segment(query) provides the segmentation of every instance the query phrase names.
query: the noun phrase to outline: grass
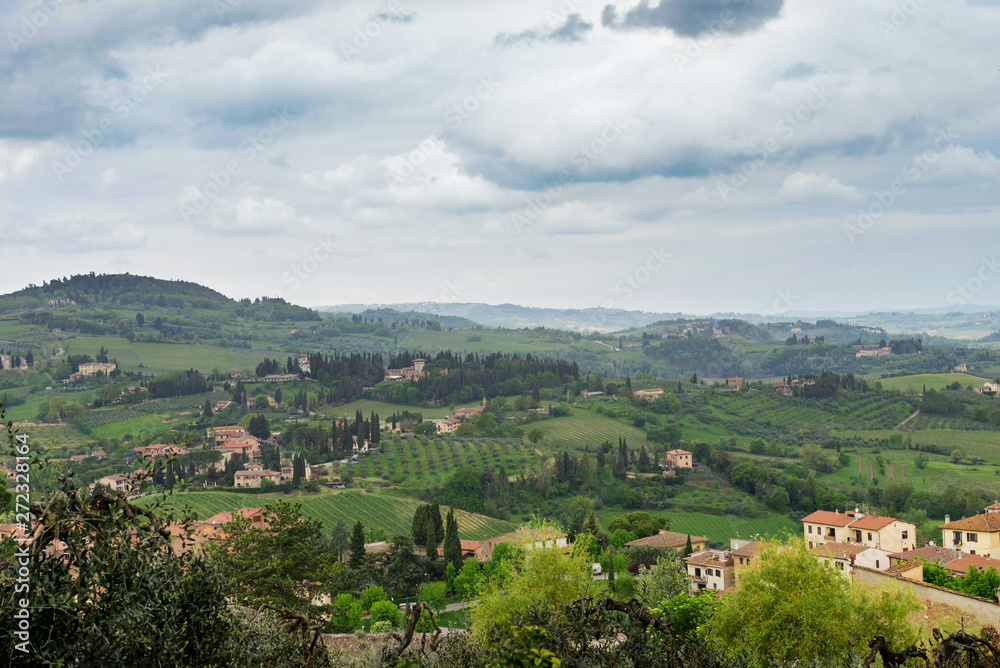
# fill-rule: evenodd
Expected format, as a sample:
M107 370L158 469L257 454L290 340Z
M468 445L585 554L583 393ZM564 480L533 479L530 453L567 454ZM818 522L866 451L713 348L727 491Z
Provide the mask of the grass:
M968 457L974 456L994 464L1000 465L1000 432L984 430L974 431L943 429L925 429L905 433L904 438L912 438L914 445L924 445L945 446L949 452L953 449L960 449ZM891 430L872 430L870 431L838 431L833 434L840 437L851 437L865 440L878 439L887 440L891 435L901 433Z
M92 437L98 439L107 438L119 440L126 433L137 434L143 430L152 433L163 432L176 425L165 425L163 421L172 417L167 413L143 415L118 421L92 429Z
M546 419L532 424L530 428L538 427L542 431L545 444L550 445L564 444L574 446L578 449L597 446L606 441L617 444L619 437L625 437L630 448L634 449L646 443L646 433L642 430L609 417L587 410L575 407L570 407L571 416Z
M923 471L917 468L915 461L920 452L910 450L883 450L877 455L869 451L849 454L850 460L847 466L820 478L825 482L836 484L850 497L852 491L866 489L869 484L869 460L873 467L877 466L877 457L881 456L886 465L886 476L880 480L879 485L894 485L893 474L897 485L904 482L916 491L927 491L939 494L951 487L961 490L979 489L1000 495L1000 468L995 464L982 464L975 466L951 463L947 456L927 454L928 463ZM863 473L859 474L858 460L860 456Z
M942 390L956 381L964 388L970 384L974 387L983 385L983 378L961 373L943 373L941 374L920 374L880 379L883 389L907 392L921 392L926 385L926 389Z
M200 344L131 343L124 339L116 337L86 337L80 336L64 342L63 346L71 353L95 355L102 346L108 350L109 357L117 359L120 368L125 371L178 371L193 368L206 373L216 369L227 371L252 369L266 357L283 358L287 353L279 351L232 349Z
M359 400L337 406L324 406L318 410L328 417L342 417L346 416L352 420L357 410L361 410L362 414L367 418L373 412L377 413L383 420L393 414L408 411L412 413L420 413L425 419L443 418L448 416L451 410L448 406L429 408L407 405L401 405L369 400ZM478 402L468 405L479 405Z
M755 518L744 518L689 512L667 512L650 514L666 516L670 521L670 531L707 537L711 541L729 545L730 538L740 538L747 539L757 535L764 537L779 537L785 535L801 535L802 531L801 525L785 515L771 515ZM619 516L633 511L614 508L605 508L598 511L601 526L605 531L612 520Z
M410 534L413 514L422 502L412 498L376 493L365 493L353 490L335 491L325 489L318 494L306 494L284 495L279 492L268 494L243 494L235 492L213 492L197 491L181 492L168 498L165 505L177 509L187 506L202 520L219 512L235 510L242 507L263 507L280 499L302 504L304 514L323 522L326 533L341 519L349 528L359 521L368 529L383 528L390 537ZM517 524L455 509L461 539L478 540L516 530ZM139 500L140 505L151 502L151 496ZM441 507L442 514L447 513L447 507Z

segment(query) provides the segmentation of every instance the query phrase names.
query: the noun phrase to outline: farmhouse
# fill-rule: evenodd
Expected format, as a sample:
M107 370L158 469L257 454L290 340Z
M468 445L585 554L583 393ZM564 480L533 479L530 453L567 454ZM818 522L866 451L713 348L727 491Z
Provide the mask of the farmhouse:
M450 417L436 423L436 429L438 434L453 433L462 424L460 420Z
M949 516L945 515L945 523L939 527L942 531L943 544L945 548L956 550L965 555L992 556L996 555L1000 559L1000 502L987 506L984 513L952 522Z
M911 550L915 547L916 533L916 525L893 517L873 515L867 515L856 509L844 513L825 511L816 511L802 519L805 537L810 547L824 543L855 543L874 548L884 550L888 553Z
M733 558L730 552L715 550L704 550L693 554L684 559L687 569L687 578L691 594L697 594L705 590L723 590L732 586L734 582Z
M299 354L297 357L297 363L300 370L305 374L309 374L311 371L311 363L308 355L304 354Z
M423 375L423 368L428 360L422 358L412 359L413 365L411 366L399 369L386 369L384 377L384 381L394 381L419 380Z
M741 377L732 377L727 379L727 389L732 390L738 390L742 388L745 381L745 379Z
M78 373L85 377L101 373L109 376L111 372L117 369L117 364L113 362L109 363L103 363L95 362L93 363L83 363L79 365Z
M692 457L692 453L681 449L676 449L667 452L664 457L660 462L661 467L668 468L693 468Z
M856 354L858 358L864 357L887 356L892 354L892 348L888 346L879 348L858 350Z
M649 389L637 390L633 392L633 397L637 399L642 399L649 402L653 402L663 394L664 390L661 388L651 388Z
M480 556L483 561L489 560L495 547L501 543L507 542L516 547L521 547L527 550L538 548L565 548L567 544L567 535L551 527L534 528L530 527L522 527L516 531L480 541Z
M207 435L209 439L213 438L224 443L230 441L242 440L250 436L243 427L236 425L222 426L208 428Z
M234 487L239 488L260 488L263 480L269 480L275 484L279 483L282 474L274 471L264 470L261 466L241 471L237 471L234 475Z
M266 382L289 382L297 379L299 375L295 374L270 374L264 376L263 380Z
M761 543L756 541L735 539L731 539L731 549L730 553L733 559L734 580L738 581L740 572L750 566L752 561L756 560Z
M486 400L484 396L480 406L468 408L460 408L456 409L452 412L452 416L456 418L465 418L478 415L484 411L486 403Z

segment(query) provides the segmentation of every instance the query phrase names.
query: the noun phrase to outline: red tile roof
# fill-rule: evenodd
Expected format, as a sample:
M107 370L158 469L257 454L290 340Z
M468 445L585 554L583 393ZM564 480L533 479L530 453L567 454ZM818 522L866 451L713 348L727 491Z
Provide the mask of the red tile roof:
M844 513L834 512L822 510L818 510L803 518L800 522L826 525L831 526L845 527L856 519L853 517L849 517Z
M941 529L968 531L995 532L1000 531L1000 513L991 512L989 513L981 514L944 524L937 527Z
M867 546L855 543L833 543L822 543L815 548L814 552L817 556L838 559L849 559L873 548Z
M905 551L888 555L892 558L908 561L919 558L925 559L930 563L934 563L940 561L941 566L961 557L961 552L934 545Z
M683 548L687 545L688 534L678 533L667 531L662 531L657 534L629 542L625 545L631 547L643 546L661 548ZM700 536L690 535L692 543L707 543L708 538Z
M896 518L887 516L868 515L856 520L850 524L850 528L854 529L871 530L879 530L897 520Z
M993 560L988 557L977 555L966 554L960 558L946 564L945 567L954 574L959 575L966 575L970 566L975 566L980 569L993 568L1000 570L1000 559Z

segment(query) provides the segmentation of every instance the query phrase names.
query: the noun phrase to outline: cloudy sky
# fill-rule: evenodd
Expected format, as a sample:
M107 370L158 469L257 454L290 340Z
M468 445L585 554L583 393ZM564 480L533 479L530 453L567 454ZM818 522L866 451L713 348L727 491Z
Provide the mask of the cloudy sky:
M364 302L455 301L675 311L858 310L1000 303L1000 131L1000 2L993 0L646 0L461 1L455 0L174 0L36 0L3 3L0 16L0 292L78 272L126 272L198 281L234 297L273 295L306 305Z

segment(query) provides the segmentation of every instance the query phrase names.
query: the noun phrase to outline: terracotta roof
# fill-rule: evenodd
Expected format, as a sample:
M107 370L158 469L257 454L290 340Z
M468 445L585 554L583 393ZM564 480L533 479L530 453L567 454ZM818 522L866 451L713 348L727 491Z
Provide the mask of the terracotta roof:
M731 554L736 557L749 557L756 556L762 543L755 541L753 541L741 547L731 551Z
M691 452L680 449L676 449L669 451L666 453L667 455L676 454L688 454L688 455L692 454Z
M942 529L969 531L996 532L1000 530L1000 513L987 513L973 516L941 525L937 528Z
M641 546L663 548L667 547L674 548L681 548L687 545L688 534L677 533L668 531L662 531L657 534L625 543L628 547L634 547ZM708 541L708 538L699 536L692 535L690 536L692 543L704 543Z
M958 575L966 575L970 566L975 566L980 569L993 568L1000 570L1000 559L994 561L988 557L977 555L966 554L960 558L950 562L944 567Z
M879 530L897 520L897 518L886 516L868 515L856 520L850 524L850 528L854 529L873 530Z
M1000 510L1000 502L996 503L986 506L986 510Z
M727 560L727 554L722 552L706 550L695 553L684 559L685 563L690 565L717 566L725 567L732 566L732 559L730 555Z
M817 556L838 559L850 559L852 556L856 556L872 548L867 546L855 543L834 543L824 543L817 546L813 551Z
M800 522L834 526L845 527L856 519L853 517L849 517L844 513L818 510L803 518Z
M957 559L961 556L961 552L934 545L936 546L927 546L920 548L892 554L888 555L892 558L908 561L918 558L926 559L930 563L934 563L939 561L941 566Z

